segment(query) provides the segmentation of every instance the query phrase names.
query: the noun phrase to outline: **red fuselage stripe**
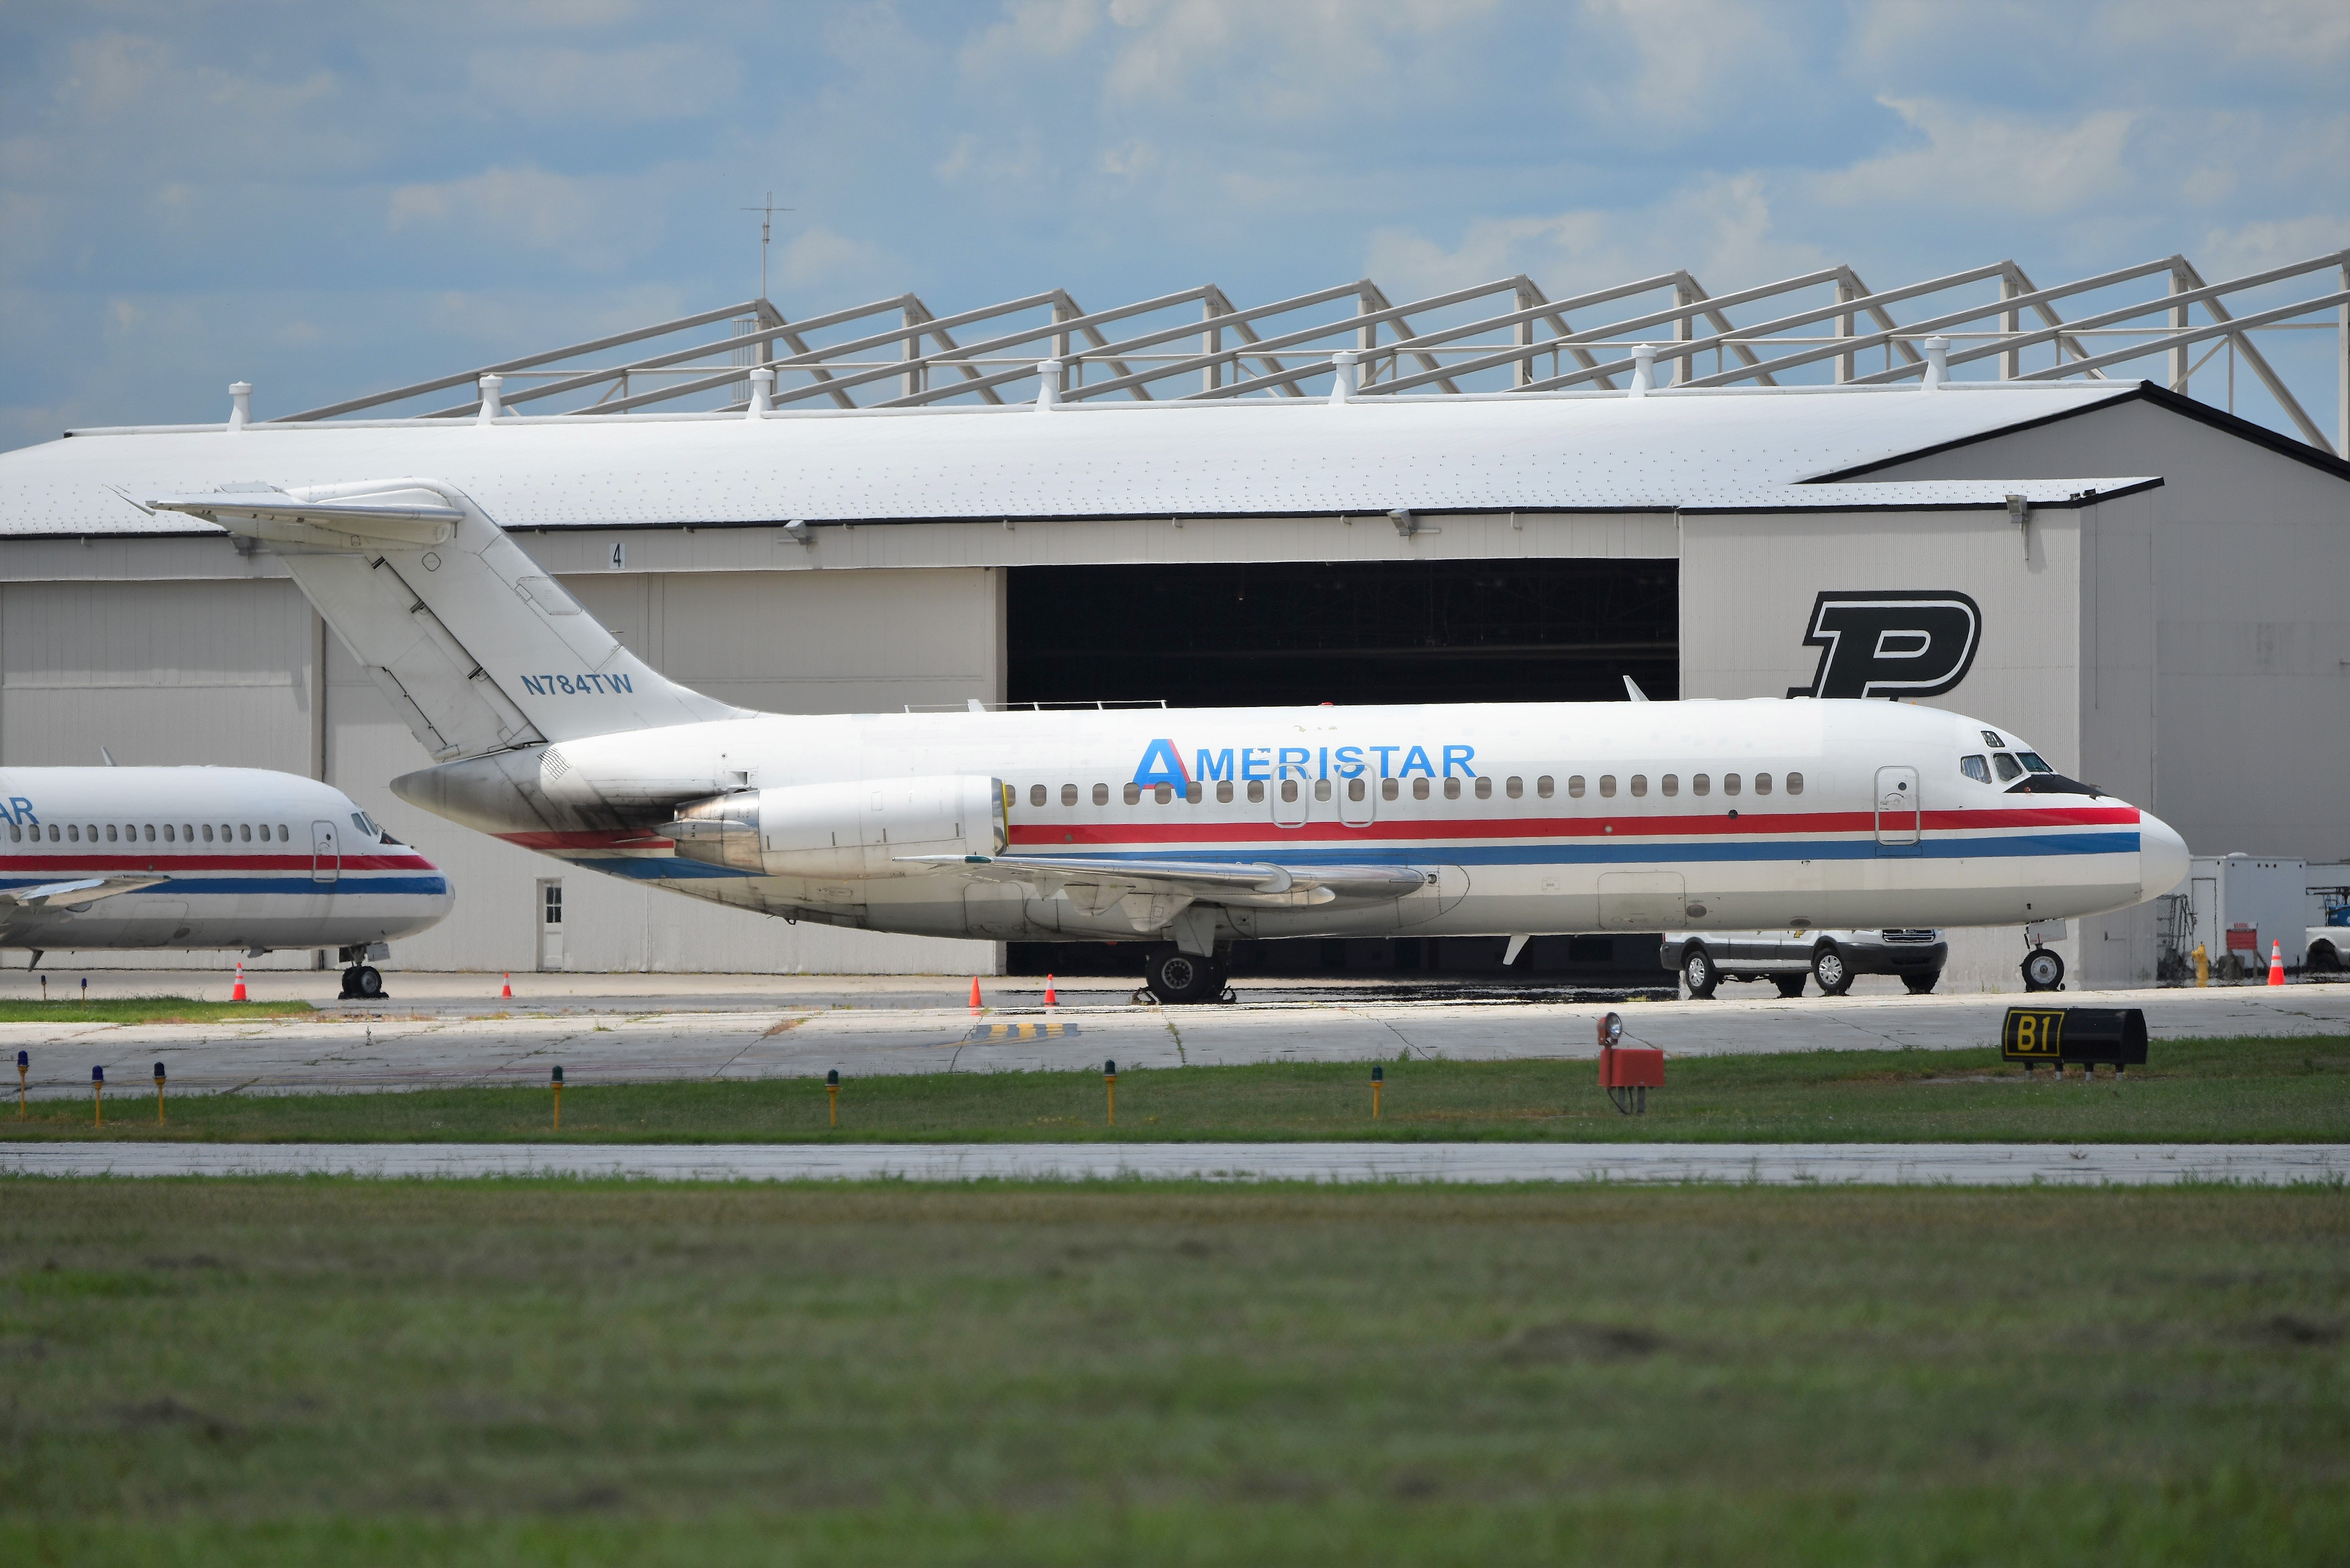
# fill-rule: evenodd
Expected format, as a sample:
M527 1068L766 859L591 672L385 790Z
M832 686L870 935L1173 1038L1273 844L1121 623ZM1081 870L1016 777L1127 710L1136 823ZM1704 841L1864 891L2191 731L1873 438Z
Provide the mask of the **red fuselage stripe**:
M1558 818L1508 817L1385 819L1358 827L1324 819L1289 829L1265 820L1171 823L1014 823L1009 833L1014 844L1211 843L1262 840L1277 836L1285 840L1336 840L1571 839L1587 837L1804 835L1875 832L1877 818L1867 813L1744 813L1733 819L1723 814ZM2137 825L2141 815L2135 807L2066 807L2061 808L1925 812L1922 824L1927 831L1975 830Z

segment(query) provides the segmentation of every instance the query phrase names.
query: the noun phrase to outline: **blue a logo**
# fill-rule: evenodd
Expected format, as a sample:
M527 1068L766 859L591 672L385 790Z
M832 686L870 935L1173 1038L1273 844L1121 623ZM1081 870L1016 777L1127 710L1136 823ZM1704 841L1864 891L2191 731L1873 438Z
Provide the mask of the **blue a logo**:
M1181 791L1191 782L1170 739L1151 740L1143 755L1132 782L1144 788L1165 784Z

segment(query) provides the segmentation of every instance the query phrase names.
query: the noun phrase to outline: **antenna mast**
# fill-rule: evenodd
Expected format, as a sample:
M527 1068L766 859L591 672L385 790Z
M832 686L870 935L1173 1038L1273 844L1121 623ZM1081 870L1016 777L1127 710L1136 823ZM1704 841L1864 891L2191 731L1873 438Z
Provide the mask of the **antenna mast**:
M760 242L760 286L758 297L763 301L767 298L767 263L773 215L778 212L790 212L794 209L776 207L773 202L774 192L770 189L763 204L758 206L747 206L738 209L746 212L758 212L762 213Z

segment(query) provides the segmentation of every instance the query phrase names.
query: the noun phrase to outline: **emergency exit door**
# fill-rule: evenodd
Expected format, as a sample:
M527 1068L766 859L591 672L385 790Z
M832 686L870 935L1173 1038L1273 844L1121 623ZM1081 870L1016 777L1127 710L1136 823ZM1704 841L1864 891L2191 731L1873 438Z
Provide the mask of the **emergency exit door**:
M1878 768L1876 777L1876 832L1880 853L1918 853L1920 848L1922 816L1918 770L1910 766L1888 766Z

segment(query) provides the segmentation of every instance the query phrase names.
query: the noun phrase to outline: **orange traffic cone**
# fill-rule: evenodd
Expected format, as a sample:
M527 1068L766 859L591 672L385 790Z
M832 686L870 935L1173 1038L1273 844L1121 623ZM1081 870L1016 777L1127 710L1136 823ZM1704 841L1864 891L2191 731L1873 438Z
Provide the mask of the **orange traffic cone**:
M501 999L511 999L513 995L511 985L511 972L505 971L501 993Z
M2267 981L2268 986L2278 987L2285 985L2286 981L2281 950L2281 942L2272 940L2272 950Z
M983 1005L982 998L980 981L974 976L972 982L969 1005L973 1013L982 1011Z
M1047 983L1044 998L1044 1005L1049 1008L1057 1006L1057 999L1054 982L1054 976L1048 972Z
M232 1002L246 1002L248 998L244 971L244 963L240 959L236 966L236 976L231 998Z

